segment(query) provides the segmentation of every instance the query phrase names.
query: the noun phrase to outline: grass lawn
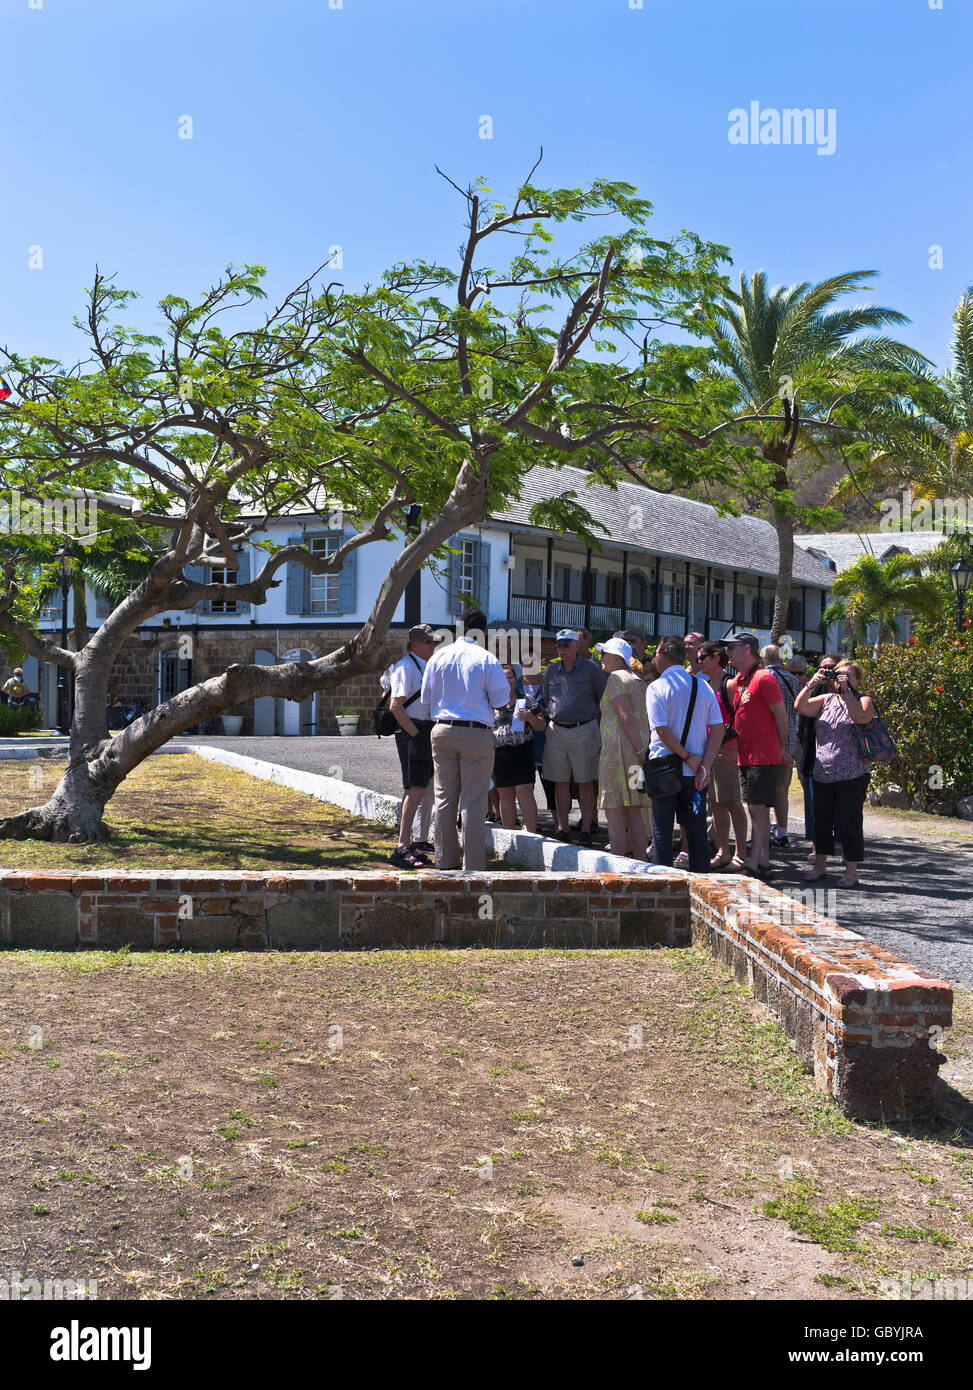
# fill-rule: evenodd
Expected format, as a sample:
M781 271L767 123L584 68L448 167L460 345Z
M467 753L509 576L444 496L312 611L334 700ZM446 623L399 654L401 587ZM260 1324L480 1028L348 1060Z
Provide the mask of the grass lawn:
M0 1115L8 1173L0 1195L0 1266L33 1277L96 1278L101 1298L321 1298L340 1287L344 1298L871 1298L887 1277L964 1275L973 1261L973 1007L960 995L938 1126L915 1130L853 1124L811 1087L779 1030L722 969L698 952L444 952L192 955L0 952Z
M113 832L112 839L104 845L73 845L31 841L0 841L0 868L242 869L374 869L386 865L397 836L392 829L356 818L302 793L268 783L191 754L173 754L148 759L127 778L107 807L106 820ZM46 801L63 775L64 760L0 763L0 815L13 814Z

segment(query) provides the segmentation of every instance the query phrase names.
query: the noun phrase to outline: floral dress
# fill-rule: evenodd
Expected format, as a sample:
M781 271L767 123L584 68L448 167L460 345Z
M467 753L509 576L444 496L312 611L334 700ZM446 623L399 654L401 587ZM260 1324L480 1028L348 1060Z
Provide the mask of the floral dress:
M650 737L645 697L646 686L644 681L630 671L621 670L610 673L601 703L601 751L599 765L599 807L603 809L626 807L648 807L651 803L645 793L629 786L632 770L638 765L637 756L620 722L611 701L622 695L626 696L633 716L639 744L643 748L647 747Z

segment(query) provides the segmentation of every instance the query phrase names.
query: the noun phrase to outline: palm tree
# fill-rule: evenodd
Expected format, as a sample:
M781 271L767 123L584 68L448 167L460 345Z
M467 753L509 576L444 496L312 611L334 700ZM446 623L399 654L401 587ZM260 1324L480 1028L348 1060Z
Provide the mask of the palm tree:
M879 383L891 372L916 372L925 360L904 344L875 332L886 325L909 322L902 313L881 305L833 308L837 299L861 287L875 271L854 271L820 282L768 288L766 272L758 271L751 279L742 273L736 303L724 303L712 334L721 373L736 384L739 404L752 419L758 450L742 465L746 489L767 503L778 536L779 564L772 627L774 641L786 632L793 566L795 505L789 468L798 455L826 458L840 440L856 433L876 409Z
M953 314L954 329L951 367L939 377L921 371L913 393L915 429L899 436L894 448L876 453L869 461L864 471L867 482L874 486L911 486L916 499L963 497L973 494L973 286L966 287ZM854 474L834 489L833 500L843 501L861 487Z
M865 554L835 578L831 591L839 598L845 598L845 618L852 631L863 637L871 621L877 626L874 654L878 656L884 633L888 631L899 631L894 614L907 610L921 617L934 618L941 609L942 595L939 585L930 577L922 574L923 560L911 555L896 555L883 562L873 555Z

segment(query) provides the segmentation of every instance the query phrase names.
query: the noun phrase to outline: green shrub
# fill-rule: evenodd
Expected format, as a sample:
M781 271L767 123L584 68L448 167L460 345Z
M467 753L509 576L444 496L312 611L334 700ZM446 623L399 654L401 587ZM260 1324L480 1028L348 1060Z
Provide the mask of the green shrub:
M41 726L42 718L40 709L29 707L12 707L8 704L0 704L0 737L10 737L37 729Z
M876 777L900 784L910 795L940 788L930 782L930 768L942 768L942 794L958 797L973 793L973 631L967 627L960 636L949 623L934 627L926 626L905 643L884 645L877 660L871 656L859 660L865 672L865 688L885 719L898 748L897 756L887 763L876 764Z

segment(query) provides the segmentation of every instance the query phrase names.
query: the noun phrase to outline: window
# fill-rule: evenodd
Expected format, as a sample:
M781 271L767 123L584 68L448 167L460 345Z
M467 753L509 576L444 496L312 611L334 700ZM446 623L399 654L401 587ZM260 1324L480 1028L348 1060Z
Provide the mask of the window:
M310 574L309 579L309 611L313 616L340 612L339 597L339 574L336 572L322 575ZM324 558L334 553L341 543L341 537L335 536L313 537L308 544L309 553L318 558Z
M209 583L224 585L235 585L237 581L237 571L223 567L211 569ZM210 600L209 611L214 614L229 614L237 612L237 603L233 598L223 600Z

